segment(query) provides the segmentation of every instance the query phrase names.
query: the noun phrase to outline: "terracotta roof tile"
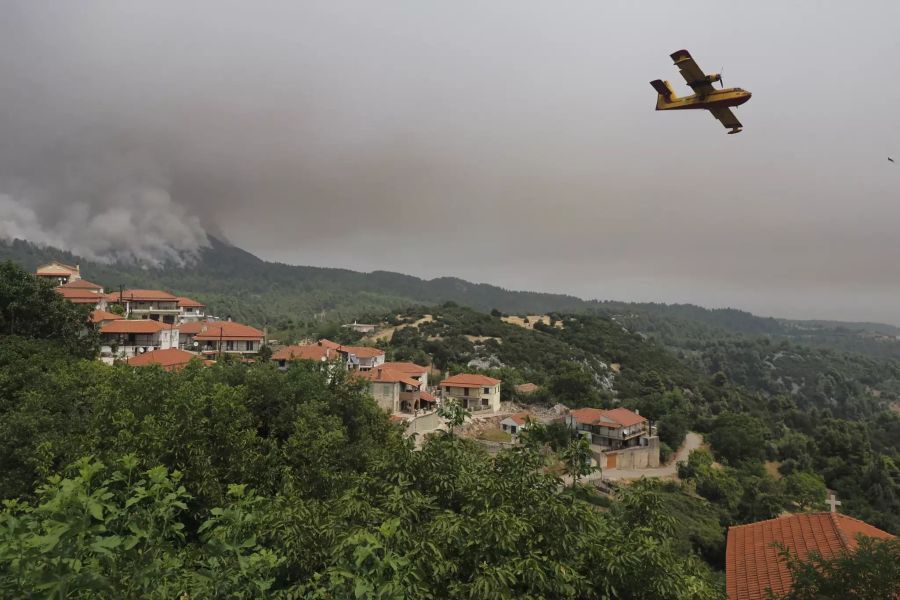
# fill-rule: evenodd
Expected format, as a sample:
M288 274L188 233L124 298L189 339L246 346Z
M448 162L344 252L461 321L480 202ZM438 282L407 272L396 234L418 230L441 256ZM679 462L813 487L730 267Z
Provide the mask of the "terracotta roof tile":
M517 425L522 426L526 423L528 418L532 416L529 412L519 412L506 418L513 420Z
M96 284L84 279L75 279L59 286L60 288L73 289L83 289L96 290L98 291L103 289L101 285Z
M95 310L90 312L90 318L91 322L96 324L105 321L109 321L122 320L125 318L122 316L117 314L102 310Z
M206 305L190 298L184 297L177 297L178 305L179 307L190 308L205 308Z
M615 421L624 427L640 424L641 423L647 421L647 419L632 411L625 408L615 408L610 410L605 411L605 416Z
M341 352L352 354L360 358L373 358L385 355L384 351L377 348L362 346L342 346L337 349Z
M406 374L377 366L376 368L355 373L357 377L373 382L396 383L402 383L417 388L420 386L421 383L411 378Z
M164 301L177 302L178 298L172 294L159 290L133 289L126 289L121 291L121 297L126 301ZM116 291L107 295L110 301L120 302L120 292Z
M765 521L729 528L726 549L726 589L729 600L763 600L769 588L779 597L788 592L792 583L790 572L779 554L779 549L773 544L780 543L803 560L813 550L828 558L844 550L854 550L857 544L855 536L861 534L881 539L887 539L893 536L857 519L836 513L821 512L795 514Z
M582 424L593 424L599 421L603 413L603 409L591 408L582 408L571 410L569 415L574 418L577 423Z
M412 375L419 375L427 373L428 369L427 367L421 366L411 362L386 362L381 365L381 367L400 372Z
M468 387L495 386L501 383L501 381L490 377L478 374L458 374L443 380L440 384L441 387Z
M80 268L55 261L51 263L39 266L36 270L36 275L41 276L50 276L79 274Z
M203 328L208 326L210 322L206 321L191 321L180 324L178 327L180 334L189 335L196 335L200 333Z
M173 370L184 367L194 358L202 359L197 354L175 348L155 350L141 354L127 360L127 364L134 366L160 365L167 370Z
M204 322L205 327L201 327L200 331L195 335L195 339L199 341L214 341L219 339L226 340L262 339L265 336L263 332L250 326L230 321L215 321L211 322Z
M89 289L58 287L53 289L59 294L71 302L78 304L96 304L104 299L103 295Z
M291 345L280 349L272 355L272 360L278 361L285 360L305 360L324 361L331 360L336 358L336 352L328 348L315 344L310 345Z
M148 319L138 320L133 320L123 319L109 322L102 326L100 332L102 334L120 334L134 333L138 334L155 333L172 328L177 328L177 326L171 325Z
M593 408L581 408L573 410L569 413L579 424L583 424L604 426L613 429L635 425L645 422L647 419L625 408L617 408L608 410Z

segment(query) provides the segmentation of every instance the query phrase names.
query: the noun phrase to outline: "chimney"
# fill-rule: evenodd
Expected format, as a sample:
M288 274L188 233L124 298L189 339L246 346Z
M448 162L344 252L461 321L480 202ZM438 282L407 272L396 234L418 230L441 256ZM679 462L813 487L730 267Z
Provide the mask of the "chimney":
M634 411L636 415L640 416L640 414L639 409L635 409Z

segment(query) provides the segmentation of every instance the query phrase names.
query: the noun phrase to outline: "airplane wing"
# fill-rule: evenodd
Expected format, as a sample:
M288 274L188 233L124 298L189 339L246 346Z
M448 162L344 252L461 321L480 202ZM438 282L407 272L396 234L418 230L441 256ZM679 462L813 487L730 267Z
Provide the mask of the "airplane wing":
M712 92L714 88L704 72L700 68L687 50L679 50L672 54L671 57L689 86L697 93L702 95Z
M733 130L742 128L742 125L733 112L727 107L716 108L708 109L713 116L723 124L726 128L730 128Z

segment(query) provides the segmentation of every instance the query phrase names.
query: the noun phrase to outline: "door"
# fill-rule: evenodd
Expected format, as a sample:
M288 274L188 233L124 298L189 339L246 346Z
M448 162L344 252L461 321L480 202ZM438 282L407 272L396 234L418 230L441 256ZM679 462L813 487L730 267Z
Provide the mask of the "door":
M607 469L615 469L617 465L617 454L607 454Z

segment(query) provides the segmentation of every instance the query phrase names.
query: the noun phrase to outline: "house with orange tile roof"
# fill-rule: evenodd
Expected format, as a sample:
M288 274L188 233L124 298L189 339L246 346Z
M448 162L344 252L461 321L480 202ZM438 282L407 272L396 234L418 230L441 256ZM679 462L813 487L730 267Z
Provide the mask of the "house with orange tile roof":
M570 411L565 420L568 426L582 434L590 436L591 443L607 449L619 449L647 445L651 433L648 420L637 413L621 407L612 409L582 408Z
M177 305L180 311L179 320L182 323L192 321L198 321L206 319L206 305L190 298L179 296L177 298Z
M68 282L60 285L60 287L68 289L78 289L89 290L102 295L104 292L103 287L100 285L81 278L71 280Z
M353 370L365 371L374 368L383 364L385 360L385 352L377 348L365 346L346 346L324 338L317 341L317 345L328 348L337 352L348 369Z
M304 345L291 345L283 347L273 353L271 360L277 363L280 368L286 368L290 362L305 360L320 363L332 363L340 360L340 356L337 351L328 347L317 344L306 344Z
M865 536L877 539L891 539L892 535L857 519L834 512L795 514L749 524L729 527L726 548L726 589L728 600L763 600L768 597L768 589L777 597L781 597L790 591L793 582L788 568L780 553L779 544L804 561L813 550L826 559L844 552L852 552L858 547L858 536Z
M529 421L533 416L528 412L520 412L500 420L501 430L511 434L512 435L518 435L523 430L527 429Z
M201 321L192 323L187 323L183 326L190 330L199 325L198 332L191 337L191 349L208 356L223 354L233 354L242 355L257 354L265 342L265 333L253 327L231 321Z
M54 260L53 262L41 265L37 268L35 274L38 278L50 281L57 285L61 285L81 278L79 265L72 266Z
M103 310L97 309L91 312L89 318L92 324L102 326L108 322L125 319L120 315Z
M350 370L366 371L377 367L381 365L385 362L385 352L377 348L364 346L350 346L340 345L337 349Z
M76 287L70 287L66 285L62 285L55 288L55 292L74 304L91 305L96 309L105 310L107 306L106 296L94 290Z
M485 411L498 412L500 408L500 394L501 380L478 374L458 374L443 380L440 384L443 400L454 399L467 409L473 412L481 412Z
M379 366L368 370L355 372L355 376L368 382L370 392L380 407L391 413L401 412L415 413L421 410L429 410L436 407L437 399L425 390L419 382L406 374Z
M381 366L386 369L400 372L408 375L412 378L420 382L420 383L424 389L428 386L428 367L423 366L410 362L384 362Z
M338 350L342 345L324 338L319 340L318 340L317 344L334 350Z
M176 348L163 349L155 350L143 353L128 359L126 363L131 366L143 366L158 365L167 371L173 371L182 369L195 359L206 365L214 364L214 361L207 360L198 354L186 351Z
M173 348L177 347L179 334L175 324L167 324L148 319L121 319L106 322L100 327L101 349L101 356L117 358L130 358L134 356L155 350Z
M149 319L169 324L176 323L181 313L176 296L160 290L134 289L127 289L107 294L106 298L109 303L123 304L125 311L125 317L132 319Z
M195 336L208 325L209 321L189 321L180 324L178 327L179 331L179 339L178 346L179 348L191 351L196 351L199 346L199 341L196 347L193 343Z

